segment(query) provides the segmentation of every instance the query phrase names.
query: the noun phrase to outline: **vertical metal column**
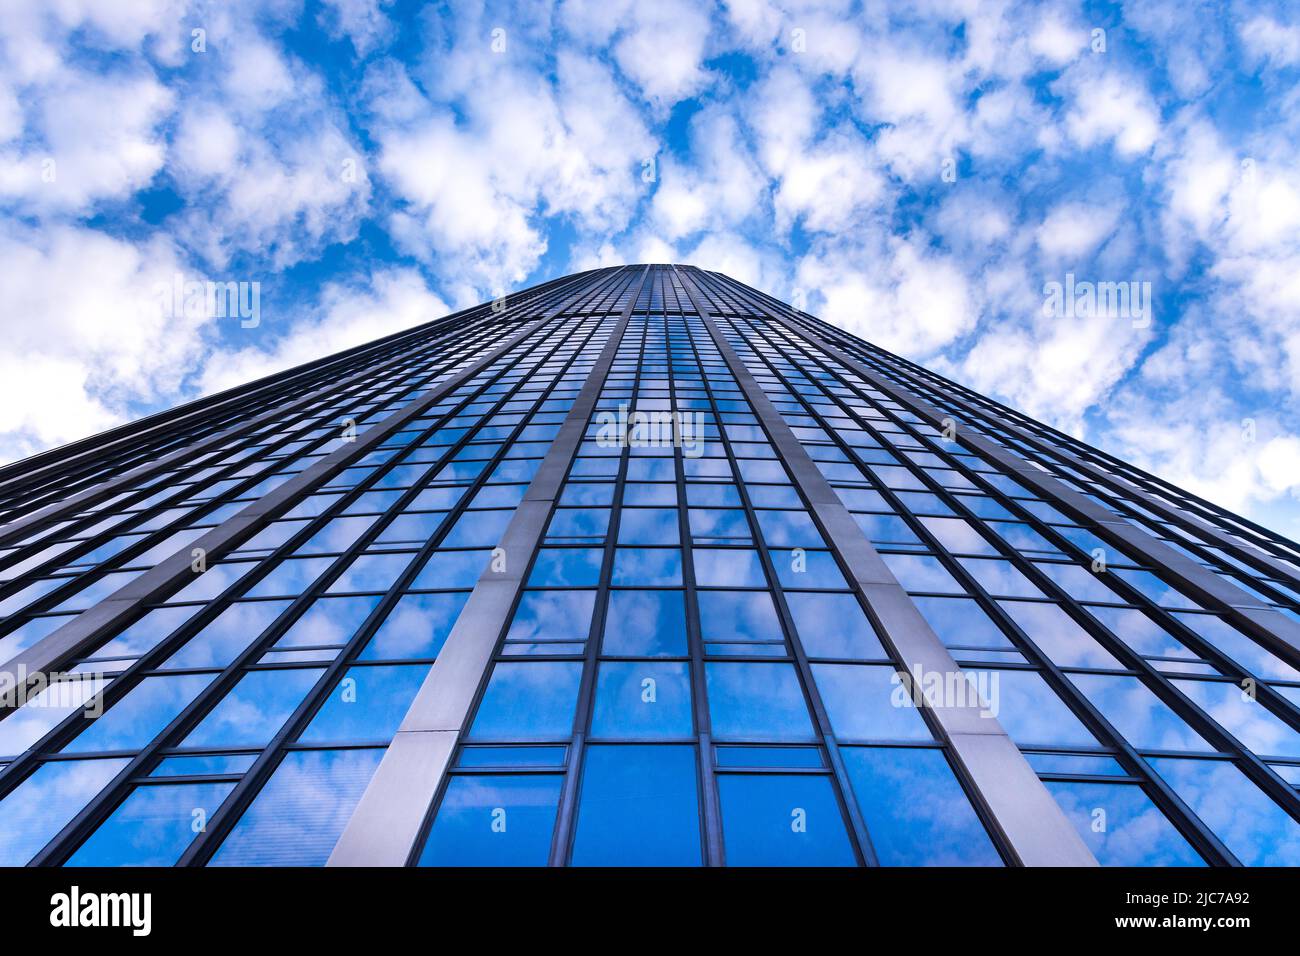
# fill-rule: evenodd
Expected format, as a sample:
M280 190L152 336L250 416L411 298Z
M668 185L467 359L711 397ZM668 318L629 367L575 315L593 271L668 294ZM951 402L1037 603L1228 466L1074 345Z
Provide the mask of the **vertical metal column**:
M565 477L580 444L649 270L644 266L641 280L613 327L611 334L499 543L505 555L505 571L484 570L328 860L328 866L404 866L414 855L427 814L448 773L452 754L469 721L478 690L489 668L500 634L507 623Z
M849 569L854 582L874 614L883 639L909 674L934 672L946 676L962 674L960 668L888 568L795 435L721 332L700 291L687 272L679 272L685 288L729 367L833 546ZM983 716L978 702L957 706L949 701L925 702L924 707L940 737L970 782L977 798L1016 862L1026 866L1096 866L1096 859L995 717Z

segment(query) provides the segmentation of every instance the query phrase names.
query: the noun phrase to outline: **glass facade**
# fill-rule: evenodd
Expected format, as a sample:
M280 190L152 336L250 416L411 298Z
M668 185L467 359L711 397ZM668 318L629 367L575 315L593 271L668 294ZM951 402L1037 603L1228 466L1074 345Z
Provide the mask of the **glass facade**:
M0 714L0 865L80 865L767 866L1296 865L1300 854L1300 546L728 278L689 267L628 265L568 277L0 470L0 672L9 695Z

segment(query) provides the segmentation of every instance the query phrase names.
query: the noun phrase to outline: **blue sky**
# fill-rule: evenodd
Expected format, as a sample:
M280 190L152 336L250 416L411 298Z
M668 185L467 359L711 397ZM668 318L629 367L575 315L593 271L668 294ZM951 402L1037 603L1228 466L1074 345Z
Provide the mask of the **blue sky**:
M727 272L1297 538L1300 534L1300 170L1297 159L1300 8L1264 2L1020 3L806 3L591 0L558 4L427 4L357 0L0 2L0 287L6 348L0 354L0 460L22 457L158 409L304 361L562 273L626 261L681 261ZM258 283L260 321L178 312L158 292L181 280ZM1045 310L1048 286L1083 281L1151 290L1150 315L1089 316Z

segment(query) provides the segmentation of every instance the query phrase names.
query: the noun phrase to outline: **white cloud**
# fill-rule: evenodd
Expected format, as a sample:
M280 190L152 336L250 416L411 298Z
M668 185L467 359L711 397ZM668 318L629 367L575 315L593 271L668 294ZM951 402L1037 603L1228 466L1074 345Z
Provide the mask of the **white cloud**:
M1047 257L1058 259L1079 257L1091 252L1115 230L1122 209L1113 201L1072 201L1062 203L1052 208L1035 233L1037 244Z
M239 350L218 350L207 359L200 378L200 391L209 393L242 384L436 319L452 311L414 270L397 268L380 271L361 282L334 282L325 286L315 307L302 312L321 317L297 322L270 347L258 341ZM272 330L267 322L243 334L256 335Z
M130 419L137 407L173 399L202 354L204 329L213 319L173 317L161 292L185 266L173 244L161 239L139 246L84 228L57 225L39 231L11 227L0 234L0 257L7 265L0 273L0 296L8 315L31 318L5 323L6 348L0 358L0 456L12 460L51 445L65 443Z
M1140 79L1106 69L1101 62L1102 55L1098 54L1071 66L1053 86L1059 94L1068 98L1070 103L1064 125L1072 141L1084 149L1110 142L1121 156L1131 157L1147 152L1155 142L1160 132L1160 117L1154 102Z

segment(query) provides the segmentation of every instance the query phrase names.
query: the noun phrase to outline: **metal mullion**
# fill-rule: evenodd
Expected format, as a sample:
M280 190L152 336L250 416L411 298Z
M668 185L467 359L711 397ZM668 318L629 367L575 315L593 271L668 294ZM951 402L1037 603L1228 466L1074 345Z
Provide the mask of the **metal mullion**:
M682 567L692 698L697 734L697 762L701 803L701 820L704 836L704 863L709 866L725 866L725 848L721 816L720 797L714 770L713 738L708 698L697 584L694 571L693 540L690 529L688 492L682 453L674 448L674 473ZM690 327L684 316L679 316L685 345L690 348L715 424L721 437L721 425ZM671 324L666 312L663 317L665 357L669 384L670 408L677 410L679 401L677 375L673 367Z
M702 305L693 281L684 277L684 284L724 359L745 392L773 442L817 516L830 546L854 570L851 576L872 611L872 619L884 641L911 673L914 667L947 675L962 672L845 508L839 498ZM1018 864L1030 865L1097 865L1093 855L995 718L981 716L977 707L924 702L922 716L932 720L954 759L954 767L970 786L969 791L995 826L993 832Z
M840 807L849 824L849 835L855 858L860 865L877 865L878 861L839 752L837 739L834 734L808 660L797 635L779 579L763 538L747 485L742 476L734 450L724 430L712 384L705 377L705 388L719 433L719 440L725 452L751 533L752 549L757 553L768 586L763 591L771 597L791 652L787 655L793 663L804 691L805 703L815 719L818 741L827 753ZM754 417L759 418L751 400L745 396ZM709 330L702 311L699 316L707 334ZM744 389L733 370L732 375L743 395ZM803 498L802 490L794 483L797 493ZM698 360L698 349L690 336Z
M526 581L524 576L535 555L566 476L587 429L590 415L626 328L631 302L615 321L603 348L498 545L505 556L516 555L500 572L485 568L338 840L326 865L403 865L412 862L449 778L450 761L485 687L493 659ZM611 274L615 282L636 282L632 268ZM641 284L649 273L648 267L641 270ZM563 303L556 313L566 312Z
M127 791L123 776L151 763L165 742L191 731L250 670L248 665L259 657L307 607L314 603L381 529L382 517L310 585L272 625L204 688L161 733L52 840L30 865L43 865L68 854L124 799ZM320 677L208 822L207 828L191 843L176 865L185 865L208 858L207 846L219 843L277 764L282 744L300 732L322 703L323 697L371 635L404 586L418 573L419 555L428 556L464 507L449 513L423 551L409 563L405 573L381 601L331 662L304 662L258 669L286 670L299 669L322 670ZM327 523L387 470L382 467L277 550L277 556L258 562L258 569L238 581L236 587L250 586L278 566L285 556ZM492 460L492 466L500 462L519 433L528 425L526 420L518 424ZM412 500L423 488L416 484L397 500L388 514ZM470 430L441 457L444 462L469 441L476 428ZM485 484L491 469L488 465L468 488L466 495ZM522 386L524 379L494 403L498 409ZM550 348L549 357L567 340L567 336ZM503 368L491 381L497 381L507 372ZM482 421L493 413L485 412Z
M594 700L596 677L603 640L619 526L623 510L623 493L632 450L626 445L621 449L614 481L614 489L592 619L582 657L583 663L566 763L567 771L562 785L548 866L564 866L569 862L575 831L580 781L585 760L586 742ZM641 379L648 331L644 327L640 334L636 371L631 390L634 404ZM595 411L594 406L583 429L585 435ZM628 340L626 326L619 345ZM544 537L539 539L538 549L544 541ZM633 322L629 314L628 327Z
M477 360L423 385L424 396L405 402L347 444L281 484L191 544L211 554L219 554L239 544L291 506L317 489L354 461L359 460L389 437L454 391L480 371L489 368L536 333L550 326L561 309L555 309L534 320L525 320L521 330ZM137 616L139 609L163 593L169 593L191 572L189 548L174 554L91 608L78 615L5 664L0 677L8 674L15 687L27 683L14 672L42 672L52 666L52 662L65 657Z

